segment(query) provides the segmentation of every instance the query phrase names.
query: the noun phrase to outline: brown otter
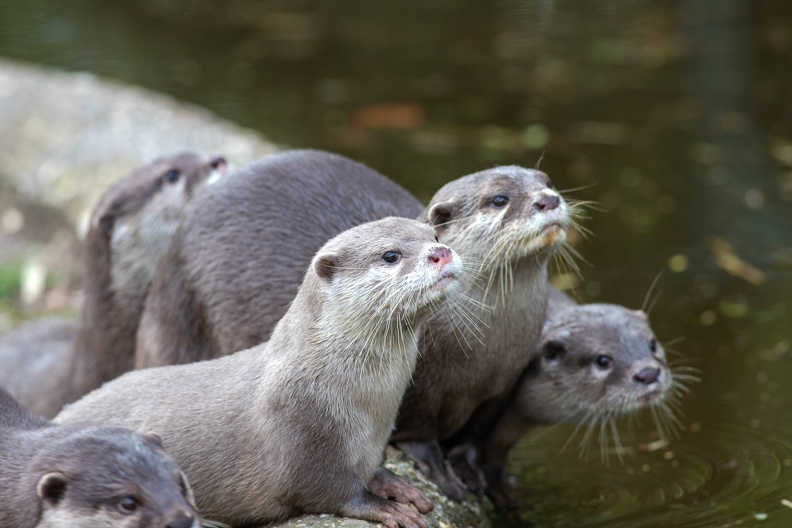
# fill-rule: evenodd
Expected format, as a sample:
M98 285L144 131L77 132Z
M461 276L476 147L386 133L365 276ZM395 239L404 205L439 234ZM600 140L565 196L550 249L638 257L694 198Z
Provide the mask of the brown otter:
M219 357L266 341L296 293L310 259L327 240L349 228L388 216L416 217L423 208L407 191L365 166L338 155L313 150L295 150L268 156L234 172L233 177L214 185L212 193L197 198L184 220L184 227L174 238L173 246L154 280L141 320L135 355L135 368L177 364Z
M578 304L556 288L549 290L547 314L538 350L525 353L532 358L507 402L502 402L494 412L478 413L452 443L450 458L458 475L462 477L470 489L480 495L485 492L498 507L513 507L509 491L511 487L506 469L506 456L511 447L534 427L541 424L574 423L588 425L654 406L668 413L662 402L673 393L674 382L662 346L652 331L646 313L611 304Z
M381 522L390 527L426 526L419 515L404 503L412 502L421 513L432 507L421 493L379 467L387 439L418 354L417 343L420 325L444 300L447 290L455 286L463 265L448 247L437 242L433 228L411 219L387 218L347 230L326 243L316 254L291 305L266 344L215 360L129 372L65 408L54 420L60 423L108 423L161 432L164 444L193 482L197 504L205 516L233 525L279 520L300 512L336 514Z
M197 186L212 175L225 171L225 161L221 158L206 159L190 152L159 159L138 169L116 182L101 198L92 215L85 242L83 275L85 298L78 323L55 319L30 322L0 339L0 361L5 366L0 372L0 383L26 407L35 413L47 417L53 417L64 404L72 401L133 367L134 338L148 287L156 269L163 257L180 222L185 208Z
M28 412L0 387L0 525L17 528L199 528L201 520L192 502L192 495L186 480L171 457L165 453L157 435L142 435L122 428L103 426L57 426Z
M490 169L455 180L439 190L427 208L392 181L362 165L342 157L318 151L290 151L263 159L235 173L233 178L215 187L212 195L196 201L156 278L143 315L136 353L136 367L188 362L215 357L248 347L267 337L293 297L299 282L299 270L323 241L364 220L391 214L418 218L435 225L441 241L450 245L463 256L479 260L480 285L467 289L468 306L440 309L423 330L417 369L400 411L393 440L420 463L421 469L454 498L462 498L463 488L446 468L437 440L454 435L479 404L492 397L508 392L530 359L523 350L538 338L544 316L546 291L546 263L553 250L564 242L570 219L569 208L542 172L512 166ZM485 304L498 305L494 312L481 307Z

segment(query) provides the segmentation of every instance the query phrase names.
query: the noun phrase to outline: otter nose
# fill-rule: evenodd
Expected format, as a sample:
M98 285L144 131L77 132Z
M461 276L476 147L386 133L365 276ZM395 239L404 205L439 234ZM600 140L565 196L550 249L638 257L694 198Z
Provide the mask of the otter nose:
M217 156L209 160L209 165L213 168L217 170L221 170L222 171L226 169L227 163L225 159L221 156Z
M451 262L453 258L453 255L450 249L446 247L439 247L431 250L428 257L431 263L437 264L442 267Z
M533 207L541 211L549 211L554 209L558 207L560 203L560 197L557 195L544 195L537 201L533 205Z
M643 384L648 385L657 381L659 377L661 372L659 368L650 367L646 367L639 372L633 377L635 381Z
M195 521L195 517L191 514L187 512L182 510L176 514L172 520L166 525L166 528L191 528Z

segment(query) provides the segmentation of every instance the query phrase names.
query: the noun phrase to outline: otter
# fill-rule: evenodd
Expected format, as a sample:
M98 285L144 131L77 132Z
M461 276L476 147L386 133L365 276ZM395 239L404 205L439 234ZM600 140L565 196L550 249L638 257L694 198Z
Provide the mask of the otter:
M232 176L214 186L212 192L196 199L150 287L137 336L135 368L171 365L216 358L265 342L296 294L306 267L315 253L327 240L352 227L389 216L416 217L423 208L408 192L369 168L339 155L313 150L294 150L268 156L235 171Z
M159 439L155 434L142 435L123 428L103 426L58 426L27 411L4 390L0 387L0 524L16 528L199 528L202 521L195 508L188 482L173 460L163 449Z
M233 177L215 187L213 195L196 201L154 281L138 334L135 364L137 368L209 359L249 347L266 338L287 308L299 283L299 269L308 263L309 255L332 235L366 220L392 214L415 218L434 225L441 242L451 245L465 260L480 262L470 273L479 276L479 283L466 286L467 306L456 302L453 309L441 308L422 328L421 351L412 385L407 390L392 441L419 463L419 467L452 498L462 499L465 488L446 466L438 441L452 436L482 402L509 391L530 359L523 351L538 339L544 317L547 283L546 261L563 242L572 223L569 206L552 187L546 173L515 166L498 167L453 180L438 191L426 208L414 197L386 177L350 159L320 151L300 150L273 155L236 172ZM486 304L496 305L495 311L487 310Z
M106 191L93 211L85 240L83 277L85 297L78 321L54 318L30 322L12 331L0 340L0 361L5 366L0 373L0 383L27 408L39 415L51 418L65 405L133 367L134 338L150 282L167 249L184 213L184 209L199 186L209 179L225 172L226 162L221 156L207 159L192 153L183 153L153 161L119 180Z
M449 247L439 243L431 226L405 218L387 218L349 229L327 242L315 255L288 310L264 344L215 360L129 372L65 408L54 420L59 423L105 423L160 432L165 445L194 484L196 502L203 515L234 526L281 520L300 512L336 514L410 528L426 526L419 514L405 504L413 503L419 512L426 513L433 507L423 494L380 466L385 445L418 355L418 334L421 323L449 297L464 269L460 260Z
M480 496L486 493L496 506L503 508L515 507L510 495L511 486L506 468L506 455L516 442L537 425L567 423L587 425L651 407L661 408L675 383L662 346L652 331L646 313L612 304L578 304L559 290L550 287L546 318L537 350L523 352L532 359L506 402L500 402L494 412L479 412L449 445L449 457L458 475L463 478L469 489Z

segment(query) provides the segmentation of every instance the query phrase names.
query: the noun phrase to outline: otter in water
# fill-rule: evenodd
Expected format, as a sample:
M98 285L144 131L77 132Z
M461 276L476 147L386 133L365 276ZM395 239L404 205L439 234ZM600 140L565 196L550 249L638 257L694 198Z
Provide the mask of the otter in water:
M506 469L506 455L516 442L537 425L564 423L590 424L654 406L661 408L674 383L663 348L651 329L645 312L611 304L578 304L557 289L551 288L549 292L547 314L537 352L524 352L532 359L508 400L499 404L494 412L480 413L469 422L452 444L449 456L457 472L471 490L480 496L484 491L498 507L513 507L509 492L511 488Z
M27 408L41 416L52 417L65 405L133 367L134 338L150 282L169 246L187 205L197 188L210 177L225 172L225 159L218 157L207 159L189 152L159 159L136 170L118 181L106 191L93 212L85 241L83 274L85 297L78 323L56 318L31 322L9 333L0 340L0 383Z
M310 256L325 240L364 220L392 214L415 218L434 225L442 242L450 245L464 258L480 264L472 269L480 284L467 286L467 303L456 303L453 309L441 308L422 329L420 359L397 420L393 441L418 462L422 470L456 500L463 496L463 487L447 468L437 440L454 435L481 402L509 391L530 359L523 351L538 338L544 318L547 282L546 264L553 251L563 243L572 222L568 205L553 188L544 173L516 166L498 167L453 180L438 191L427 208L398 185L367 167L343 157L319 151L289 151L263 159L239 171L215 188L211 196L196 201L153 283L138 335L136 367L188 362L215 357L249 347L266 338L291 301L299 283L299 270L308 263ZM494 312L485 308L486 304L496 305Z
M408 528L425 526L419 514L405 504L412 502L420 512L426 513L433 507L419 491L380 467L385 445L418 355L417 341L421 323L445 302L446 292L454 288L463 269L460 259L446 246L436 241L434 230L426 224L403 218L387 218L349 229L324 244L313 259L294 300L266 343L216 360L129 372L65 408L54 420L59 423L107 423L160 432L165 446L193 482L197 504L203 515L234 526L279 520L300 512L338 514Z
M170 456L165 453L156 434L142 435L122 428L103 426L57 426L28 412L0 387L0 522L3 526L19 528L199 528L202 522L195 508L187 481Z

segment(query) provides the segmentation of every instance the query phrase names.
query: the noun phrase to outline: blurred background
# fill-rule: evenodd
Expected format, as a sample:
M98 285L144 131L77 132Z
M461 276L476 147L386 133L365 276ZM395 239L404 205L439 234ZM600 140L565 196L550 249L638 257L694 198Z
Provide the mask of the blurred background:
M535 431L511 457L521 509L498 517L498 526L783 526L792 524L792 157L792 4L782 0L613 0L371 1L249 0L6 0L0 4L0 58L66 71L85 72L170 95L258 133L281 147L318 147L350 156L395 179L426 202L444 182L499 164L540 165L568 196L597 203L584 224L594 235L577 241L581 275L558 272L557 280L581 302L613 302L640 309L648 294L653 302L651 317L657 336L679 354L677 364L699 368L701 380L681 403L681 434L661 439L650 416L621 429L623 462L613 455L612 439L599 446L596 435L582 456L576 439L560 452L558 446L577 433L567 426ZM0 242L0 298L5 329L42 311L73 311L79 302L79 279L69 258L58 256L41 279L43 294L26 304L20 297L26 265L38 250L70 255L74 244L71 223L62 220L56 203L26 194L7 162L23 148L0 155ZM6 127L0 142L13 142L17 131ZM53 104L68 107L74 101L55 97ZM22 222L30 236L18 238Z

